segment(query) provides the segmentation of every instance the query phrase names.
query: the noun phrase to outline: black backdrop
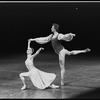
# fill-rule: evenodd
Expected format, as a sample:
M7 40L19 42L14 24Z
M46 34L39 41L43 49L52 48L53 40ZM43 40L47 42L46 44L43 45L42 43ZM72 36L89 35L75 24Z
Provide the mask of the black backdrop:
M79 49L84 49L88 47L92 50L90 54L93 55L100 55L100 50L99 46L100 40L100 3L0 3L0 55L5 55L21 53L26 53L27 45L27 39L31 38L49 36L47 35L51 34L51 27L52 23L56 23L59 24L60 28L59 27L60 32L64 34L67 33L71 32L76 34L76 36L71 42L67 42L69 43L63 41L62 43L68 50ZM45 48L45 51L43 52L53 52L53 50L50 42L44 45L40 45L32 41L31 46L32 47L36 50L41 46Z

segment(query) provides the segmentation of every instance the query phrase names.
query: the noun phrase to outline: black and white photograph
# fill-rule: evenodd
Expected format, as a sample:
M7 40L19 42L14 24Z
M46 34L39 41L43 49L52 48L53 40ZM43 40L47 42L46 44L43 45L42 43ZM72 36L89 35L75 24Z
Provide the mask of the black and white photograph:
M100 49L99 45L100 41L100 1L0 1L0 99L30 99L100 99Z

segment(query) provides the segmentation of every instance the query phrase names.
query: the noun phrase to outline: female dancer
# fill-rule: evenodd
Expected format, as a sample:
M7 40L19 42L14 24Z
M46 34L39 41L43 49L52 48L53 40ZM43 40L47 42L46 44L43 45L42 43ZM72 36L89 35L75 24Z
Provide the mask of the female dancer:
M75 55L81 53L85 53L90 51L90 49L88 48L84 50L75 50L69 51L66 49L64 47L61 43L61 40L70 41L74 38L72 37L76 35L72 33L68 33L64 35L64 34L58 32L59 26L59 25L54 23L52 26L51 31L54 33L49 35L50 36L45 37L41 37L33 39L28 39L31 41L35 41L40 44L43 44L49 42L51 39L52 46L55 52L58 54L59 58L59 63L61 70L61 85L64 85L64 81L65 67L65 55Z
M23 84L23 88L22 86L21 90L26 89L25 78L23 77L29 77L31 80L34 86L40 89L44 89L48 87L53 88L58 88L60 87L53 84L51 84L54 80L56 77L57 76L53 73L50 73L44 72L40 70L35 67L33 62L34 58L38 55L41 50L44 50L44 48L39 48L34 55L33 53L32 55L33 51L31 50L34 50L30 48L30 41L28 41L27 57L27 58L25 62L25 64L27 68L29 71L27 72L20 73L20 76L19 74L21 81L22 79Z

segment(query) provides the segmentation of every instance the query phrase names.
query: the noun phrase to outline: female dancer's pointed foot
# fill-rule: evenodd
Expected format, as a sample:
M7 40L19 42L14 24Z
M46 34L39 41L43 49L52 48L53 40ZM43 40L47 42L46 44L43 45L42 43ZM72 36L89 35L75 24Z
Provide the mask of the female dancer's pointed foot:
M21 89L21 90L25 90L27 88L25 84Z
M91 51L88 47L86 50L85 48L85 52L90 52Z
M52 84L50 87L54 89L59 88L59 86Z

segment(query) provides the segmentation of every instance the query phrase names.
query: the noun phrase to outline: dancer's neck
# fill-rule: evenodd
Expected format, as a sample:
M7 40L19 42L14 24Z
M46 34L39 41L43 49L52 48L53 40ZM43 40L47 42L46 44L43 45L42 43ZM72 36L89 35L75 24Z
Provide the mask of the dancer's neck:
M31 56L31 54L29 54L28 53L27 58L30 58Z
M53 31L54 35L55 35L59 34L58 33L56 30L54 33Z

